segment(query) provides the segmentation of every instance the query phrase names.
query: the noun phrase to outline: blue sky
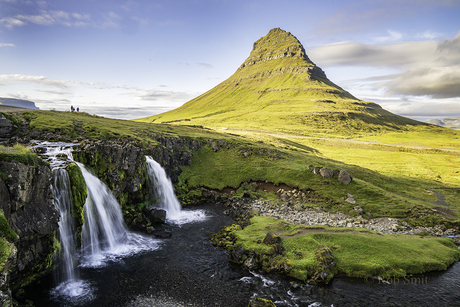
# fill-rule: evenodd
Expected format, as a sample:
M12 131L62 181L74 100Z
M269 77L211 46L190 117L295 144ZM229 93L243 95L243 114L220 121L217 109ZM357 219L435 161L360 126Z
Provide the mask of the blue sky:
M0 97L33 100L40 109L69 110L72 105L88 113L117 118L131 119L157 114L177 107L227 79L249 55L254 42L273 28L278 27L295 35L304 46L310 59L323 69L331 80L362 100L372 101L395 113L424 121L433 118L460 116L460 0L415 0L283 1L193 0L187 1L89 0L69 1L0 0Z

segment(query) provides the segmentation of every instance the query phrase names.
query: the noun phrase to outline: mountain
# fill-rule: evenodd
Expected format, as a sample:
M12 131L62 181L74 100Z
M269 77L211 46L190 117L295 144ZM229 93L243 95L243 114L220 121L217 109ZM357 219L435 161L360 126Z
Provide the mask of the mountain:
M35 103L31 101L18 99L10 98L0 98L0 105L12 106L17 107L32 109L39 109L39 108L35 106Z
M460 117L448 117L450 118L445 118L441 120L434 119L427 121L427 123L444 127L453 129L457 129L460 130Z
M374 103L362 101L329 80L324 72L309 59L301 43L290 33L275 27L265 36L256 41L249 56L231 77L200 96L171 111L137 120L138 121L162 123L171 122L182 124L200 125L216 129L226 128L259 130L306 135L332 135L344 136L392 131L408 130L415 126L429 125L390 113Z

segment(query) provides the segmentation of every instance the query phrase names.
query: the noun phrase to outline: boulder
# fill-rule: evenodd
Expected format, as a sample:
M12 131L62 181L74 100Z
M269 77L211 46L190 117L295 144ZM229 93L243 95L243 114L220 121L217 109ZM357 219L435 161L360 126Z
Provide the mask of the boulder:
M244 265L247 269L252 270L256 269L258 268L258 264L257 262L255 253L251 252L249 256L244 263Z
M335 171L333 169L329 169L329 168L324 167L320 169L320 175L325 179L331 179L335 175Z
M148 217L151 223L161 223L159 224L165 223L166 219L166 211L162 209L152 209L151 211L150 209L149 215Z
M249 302L248 307L276 307L276 306L271 300L261 299L263 298L258 298L252 297Z
M229 260L235 262L239 263L243 260L242 258L245 253L245 248L242 246L238 246L237 248L229 253Z
M272 232L268 232L266 235L266 236L263 241L263 243L271 245L272 244L276 244L280 242L281 240L281 238L273 233Z
M352 181L352 178L350 174L345 170L341 170L338 176L338 181L345 185L349 185Z

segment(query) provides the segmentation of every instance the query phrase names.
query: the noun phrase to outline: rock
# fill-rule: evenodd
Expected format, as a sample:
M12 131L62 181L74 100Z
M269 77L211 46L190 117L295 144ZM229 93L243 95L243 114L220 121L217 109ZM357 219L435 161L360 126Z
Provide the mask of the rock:
M215 153L216 152L219 150L219 147L216 142L212 142L211 146L212 144L212 149Z
M289 200L289 195L287 193L283 193L280 198L281 198L281 200L285 202Z
M167 231L163 230L164 231L157 231L153 232L153 235L158 238L167 238L171 237L172 233L171 231Z
M150 210L148 218L149 218L150 222L155 224L156 223L162 224L165 223L166 219L166 211L162 209L154 209Z
M362 206L357 205L359 206L355 206L353 210L359 213L359 214L363 214L364 210L360 207Z
M321 176L325 179L331 179L334 175L335 173L333 169L329 169L329 168L324 167L320 169L320 172L319 170Z
M314 168L312 172L316 175L318 175L320 172L320 168L318 167L314 167Z
M252 195L248 192L244 192L242 197L245 198L252 198Z
M6 137L6 138L10 137L15 130L16 130L17 126L15 125L7 118L1 113L0 114L0 137Z
M281 240L281 238L273 233L272 232L268 232L266 235L266 236L263 241L263 243L271 245L271 244L275 244L280 242Z
M316 251L315 250L315 255L319 264L316 271L313 276L313 282L317 284L318 283L328 283L332 279L333 275L332 269L336 266L335 261L335 257L331 251L324 245L319 245Z
M248 307L276 307L276 306L272 301L260 298L258 298L252 297L249 302Z
M274 251L272 255L272 257L276 257L278 255L282 255L284 253L285 249L281 244L274 244L273 247L274 247Z
M243 260L242 258L245 253L245 248L242 246L238 246L237 248L229 253L229 260L235 262L239 263Z
M345 170L340 170L340 172L338 176L338 181L345 185L349 185L352 181L352 178L350 174Z
M256 256L254 253L251 253L249 257L248 257L244 263L244 265L247 269L252 270L256 269L258 268L258 264L256 258L255 260Z
M155 230L155 228L151 226L147 226L149 227L146 227L145 231L149 234L152 234Z
M344 201L352 204L356 204L356 200L354 198L350 197L349 197L345 199L346 200Z
M20 237L14 240L14 244L17 248L8 270L11 288L16 286L26 279L32 280L41 274L45 274L52 264L46 261L54 254L54 234L58 227L59 213L55 210L50 187L52 175L49 166L38 166L28 165L16 162L10 162L0 161L0 172L6 175L8 179L4 182L0 177L0 206L10 227Z

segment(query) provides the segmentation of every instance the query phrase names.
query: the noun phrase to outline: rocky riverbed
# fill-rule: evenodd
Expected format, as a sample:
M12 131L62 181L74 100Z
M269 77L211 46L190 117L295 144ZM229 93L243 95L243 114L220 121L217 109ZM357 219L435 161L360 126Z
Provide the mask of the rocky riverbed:
M281 202L277 203L273 201L265 201L256 199L246 198L222 197L223 195L217 192L209 192L215 200L223 203L228 208L225 213L235 218L245 218L255 214L283 219L290 223L307 225L311 226L316 225L340 227L365 228L385 234L428 234L434 236L439 236L452 237L455 243L460 244L460 233L458 229L446 229L441 225L437 225L433 227L429 227L411 226L406 222L396 218L380 217L382 218L366 218L367 215L359 205L353 208L359 215L352 217L342 213L332 213L326 212L322 207L306 208L298 203L293 203L289 197L281 197ZM282 195L294 195L299 192L295 190L287 191L282 190L278 192ZM353 199L353 195L348 195L348 199Z

